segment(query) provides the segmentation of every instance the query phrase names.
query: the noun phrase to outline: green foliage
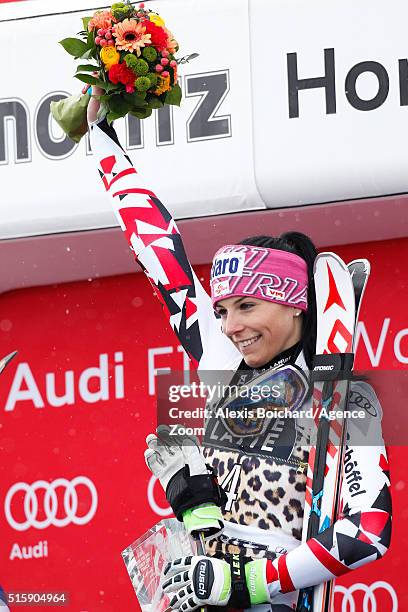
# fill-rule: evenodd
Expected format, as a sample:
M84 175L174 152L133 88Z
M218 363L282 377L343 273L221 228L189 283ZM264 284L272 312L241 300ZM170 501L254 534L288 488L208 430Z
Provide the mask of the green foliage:
M180 106L181 101L182 97L182 93L181 89L179 85L175 85L171 90L166 93L165 98L165 104Z
M74 77L85 83L92 85L96 85L104 89L106 89L107 83L100 79L89 74L76 73Z
M82 19L83 27L85 31L88 31L88 26L89 22L91 19L91 17L85 17L83 18Z
M128 103L131 109L132 110L141 109L146 107L147 103L144 99L145 96L144 92L135 92L132 94L126 94L128 93L123 94L123 96L124 100Z
M150 108L146 108L139 111L131 111L130 114L140 119L144 119L149 117L152 113L152 109Z
M124 86L119 83L115 84L110 82L106 82L104 88L107 94L108 93L109 93L122 90L120 89Z
M95 32L94 30L87 33L87 46L89 50L95 46Z
M100 67L96 65L90 64L82 64L77 66L77 72L90 72L99 71L100 69Z
M80 57L80 59L87 60L93 59L98 60L98 54L96 48L92 47L94 48L87 49Z
M107 119L109 126L115 120L123 117L123 115L122 114L118 114L112 111L109 111L107 115Z
M157 96L153 94L149 94L146 99L149 107L153 109L157 109L163 107L163 103L158 96Z
M77 38L67 38L60 41L59 42L68 53L76 58L80 57L88 50L87 43Z
M131 110L131 106L128 101L126 101L123 95L116 94L111 96L110 100L108 101L108 105L111 112L115 113L119 117L123 117Z
M187 63L192 60L197 58L199 55L198 53L194 53L187 56L185 56L177 60L178 65L179 64L183 64Z

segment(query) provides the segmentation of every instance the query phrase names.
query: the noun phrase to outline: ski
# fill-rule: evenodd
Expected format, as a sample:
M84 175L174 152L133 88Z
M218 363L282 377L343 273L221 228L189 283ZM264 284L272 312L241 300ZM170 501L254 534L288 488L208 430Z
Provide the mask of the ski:
M316 260L314 272L315 276L317 311L317 332L316 353L312 375L314 383L313 398L313 411L316 415L317 438L315 446L310 449L306 488L305 511L305 519L302 542L312 538L329 527L336 519L340 501L346 430L346 419L337 419L330 421L326 416L327 412L335 409L343 412L347 407L349 379L353 367L354 355L355 329L364 292L370 270L368 260L355 260L347 267L339 257L331 253L322 253ZM332 590L332 581L317 586L302 590L299 595L297 610L304 612L329 612Z
M17 351L13 351L0 360L0 374L1 374L10 361L17 355Z

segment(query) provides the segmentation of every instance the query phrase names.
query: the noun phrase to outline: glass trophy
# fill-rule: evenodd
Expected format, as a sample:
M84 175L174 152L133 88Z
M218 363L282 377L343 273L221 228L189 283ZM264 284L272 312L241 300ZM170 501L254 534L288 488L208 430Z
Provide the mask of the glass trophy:
M174 518L161 520L121 553L141 608L142 612L165 612L169 607L169 598L161 591L160 584L163 569L166 563L177 558L195 554L195 545L186 531L183 524Z

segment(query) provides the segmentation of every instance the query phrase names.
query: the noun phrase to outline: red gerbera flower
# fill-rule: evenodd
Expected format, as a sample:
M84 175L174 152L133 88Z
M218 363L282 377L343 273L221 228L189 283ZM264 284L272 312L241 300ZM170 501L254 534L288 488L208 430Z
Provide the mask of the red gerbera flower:
M151 43L159 52L167 48L168 42L168 35L162 27L158 26L151 21L145 20L142 25L146 28L146 34L151 34Z

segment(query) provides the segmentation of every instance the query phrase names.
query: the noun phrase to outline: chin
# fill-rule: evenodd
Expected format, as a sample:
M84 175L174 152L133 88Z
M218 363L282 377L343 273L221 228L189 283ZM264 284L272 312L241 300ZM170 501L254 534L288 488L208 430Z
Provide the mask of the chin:
M243 356L245 362L248 366L256 368L256 367L260 367L266 363L268 363L255 355L249 355L247 356Z

